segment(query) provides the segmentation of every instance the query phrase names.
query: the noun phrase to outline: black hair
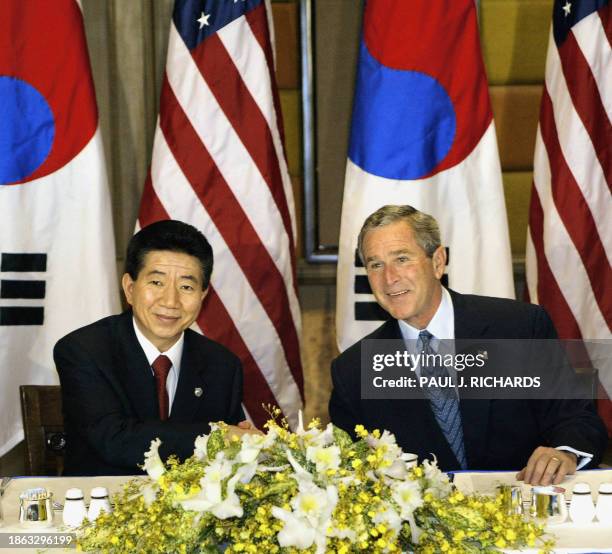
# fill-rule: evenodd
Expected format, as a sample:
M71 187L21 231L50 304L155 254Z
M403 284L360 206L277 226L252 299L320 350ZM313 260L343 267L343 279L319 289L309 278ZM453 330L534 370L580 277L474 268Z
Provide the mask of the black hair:
M184 253L196 258L201 266L203 281L203 289L208 288L213 267L213 254L211 246L203 234L193 226L177 220L163 220L148 225L132 236L127 248L125 270L133 280L137 279L139 273L143 268L146 255L152 251L168 251Z

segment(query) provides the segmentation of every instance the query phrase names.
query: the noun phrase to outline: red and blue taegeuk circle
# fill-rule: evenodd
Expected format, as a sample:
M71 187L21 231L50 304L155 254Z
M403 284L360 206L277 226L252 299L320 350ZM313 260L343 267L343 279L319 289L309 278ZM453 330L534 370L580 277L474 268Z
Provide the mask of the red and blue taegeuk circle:
M348 158L369 173L387 178L408 180L428 177L458 164L470 154L491 122L492 117L473 0L454 0L450 2L433 2L426 0L369 0L366 6L354 105Z
M74 0L4 0L0 5L0 122L0 185L13 185L27 182L53 173L73 159L91 139L97 127L97 112L80 8Z

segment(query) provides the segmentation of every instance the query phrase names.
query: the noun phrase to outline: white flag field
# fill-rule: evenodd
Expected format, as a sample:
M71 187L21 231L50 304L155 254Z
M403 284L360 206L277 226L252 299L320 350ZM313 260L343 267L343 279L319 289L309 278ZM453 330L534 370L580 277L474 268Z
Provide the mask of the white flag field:
M74 0L63 0L53 3L10 0L0 4L0 99L3 109L2 129L0 133L0 384L0 457L23 439L19 386L26 384L59 384L51 353L55 342L68 332L117 311L119 307L112 219L102 146L80 7Z
M379 326L386 315L377 305L368 285L365 269L356 258L357 236L366 217L385 204L408 204L435 217L440 225L443 245L447 248L448 262L444 283L458 292L514 298L514 290L510 246L497 143L479 41L474 3L470 0L446 4L424 2L369 2L365 11L343 201L338 263L336 328L339 348L343 350Z

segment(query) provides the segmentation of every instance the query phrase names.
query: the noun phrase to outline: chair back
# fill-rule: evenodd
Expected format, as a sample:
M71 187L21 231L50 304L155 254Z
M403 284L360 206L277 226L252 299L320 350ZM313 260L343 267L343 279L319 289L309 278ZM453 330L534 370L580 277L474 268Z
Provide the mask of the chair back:
M62 474L64 463L64 452L66 443L63 420L61 390L61 386L21 385L20 394L25 440L25 464L26 474L33 475L55 476Z

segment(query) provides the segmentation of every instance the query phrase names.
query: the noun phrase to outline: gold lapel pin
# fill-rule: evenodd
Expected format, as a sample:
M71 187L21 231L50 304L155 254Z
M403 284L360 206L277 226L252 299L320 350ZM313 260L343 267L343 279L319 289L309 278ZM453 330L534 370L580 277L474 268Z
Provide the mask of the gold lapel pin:
M194 389L194 395L197 397L201 397L203 393L203 389L199 387L198 387Z

